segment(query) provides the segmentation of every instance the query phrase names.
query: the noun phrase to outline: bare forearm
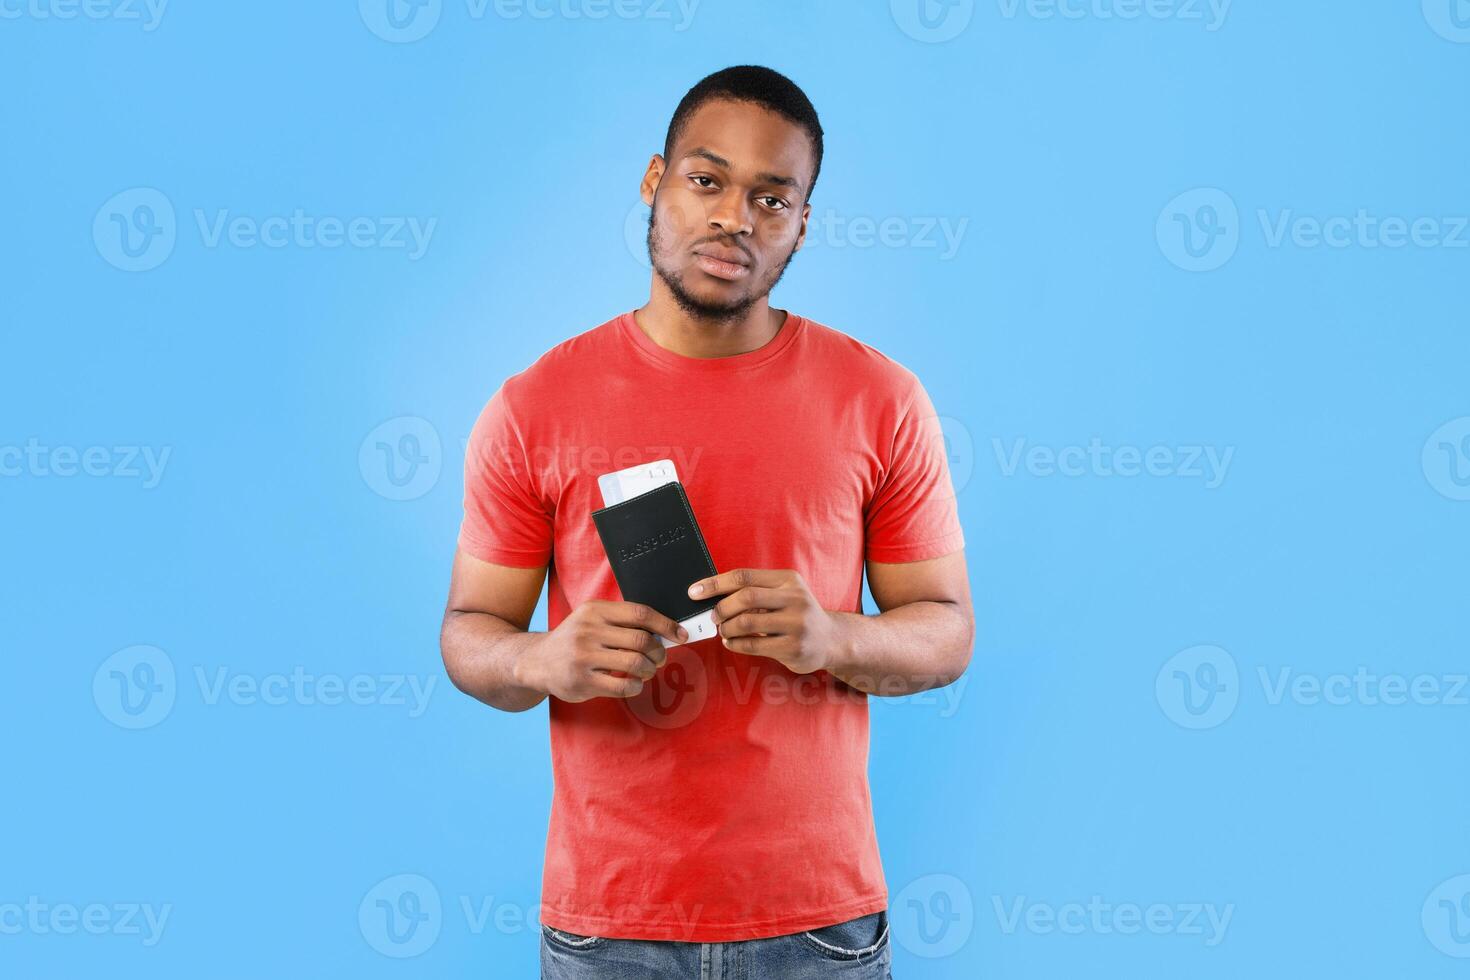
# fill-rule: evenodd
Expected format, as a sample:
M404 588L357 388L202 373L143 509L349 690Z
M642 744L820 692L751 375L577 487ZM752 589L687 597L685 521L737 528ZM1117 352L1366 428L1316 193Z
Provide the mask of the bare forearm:
M441 632L441 649L449 676L457 688L485 703L505 711L517 712L530 709L546 698L545 693L520 683L516 665L525 663L532 647L546 634L526 631L509 622L487 613L450 611L446 616Z
M967 667L973 644L973 618L956 602L916 601L874 615L846 612L831 612L837 629L836 651L826 670L855 689L881 696L898 696L944 686L956 680Z

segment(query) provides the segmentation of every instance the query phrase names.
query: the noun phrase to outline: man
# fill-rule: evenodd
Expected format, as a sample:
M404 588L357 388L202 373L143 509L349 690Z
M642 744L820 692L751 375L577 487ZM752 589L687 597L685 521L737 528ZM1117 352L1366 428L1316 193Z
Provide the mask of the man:
M927 394L913 373L868 345L807 318L769 306L767 296L804 240L824 145L816 111L795 83L771 69L740 65L705 77L683 98L641 182L653 272L649 302L555 346L496 390L474 426L466 460L465 508L441 639L447 671L459 689L501 710L524 711L548 699L555 786L540 903L542 976L664 978L889 977L887 899L867 784L868 695L899 696L951 683L968 665L974 624L960 527L939 426ZM590 514L602 505L597 476L659 458L672 458L719 574L691 584L691 595L724 596L714 608L720 635L690 643L682 626L647 606L623 601ZM549 568L549 632L527 630ZM861 612L863 565L880 614Z

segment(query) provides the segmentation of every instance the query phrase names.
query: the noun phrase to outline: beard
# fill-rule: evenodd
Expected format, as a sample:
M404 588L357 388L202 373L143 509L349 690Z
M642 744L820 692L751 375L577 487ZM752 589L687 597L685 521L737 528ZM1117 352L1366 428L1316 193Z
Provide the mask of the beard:
M658 201L655 193L655 201L650 213L646 240L651 266L667 287L679 307L693 318L716 323L732 322L741 318L757 302L768 295L782 277L796 250L795 240L786 256L760 281L752 282L744 294L725 300L705 300L693 294L684 281L684 270L689 264L677 264L665 256L665 242L657 219Z

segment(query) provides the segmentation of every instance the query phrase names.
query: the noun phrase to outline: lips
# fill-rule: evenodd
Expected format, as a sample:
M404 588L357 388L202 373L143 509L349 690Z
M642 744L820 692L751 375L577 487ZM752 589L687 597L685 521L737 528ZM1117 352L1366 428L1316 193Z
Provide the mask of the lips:
M749 273L748 260L741 251L707 246L695 251L698 266L707 273L716 277L731 280L740 278Z

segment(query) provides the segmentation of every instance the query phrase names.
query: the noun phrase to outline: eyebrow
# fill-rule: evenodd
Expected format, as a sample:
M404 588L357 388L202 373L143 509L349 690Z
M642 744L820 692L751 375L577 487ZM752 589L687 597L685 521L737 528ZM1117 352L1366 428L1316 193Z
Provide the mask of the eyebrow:
M756 173L755 178L758 183L771 184L801 190L801 184L793 177L766 172ZM683 154L683 158L696 157L705 159L722 168L727 170L731 169L730 162L704 147L697 147Z

